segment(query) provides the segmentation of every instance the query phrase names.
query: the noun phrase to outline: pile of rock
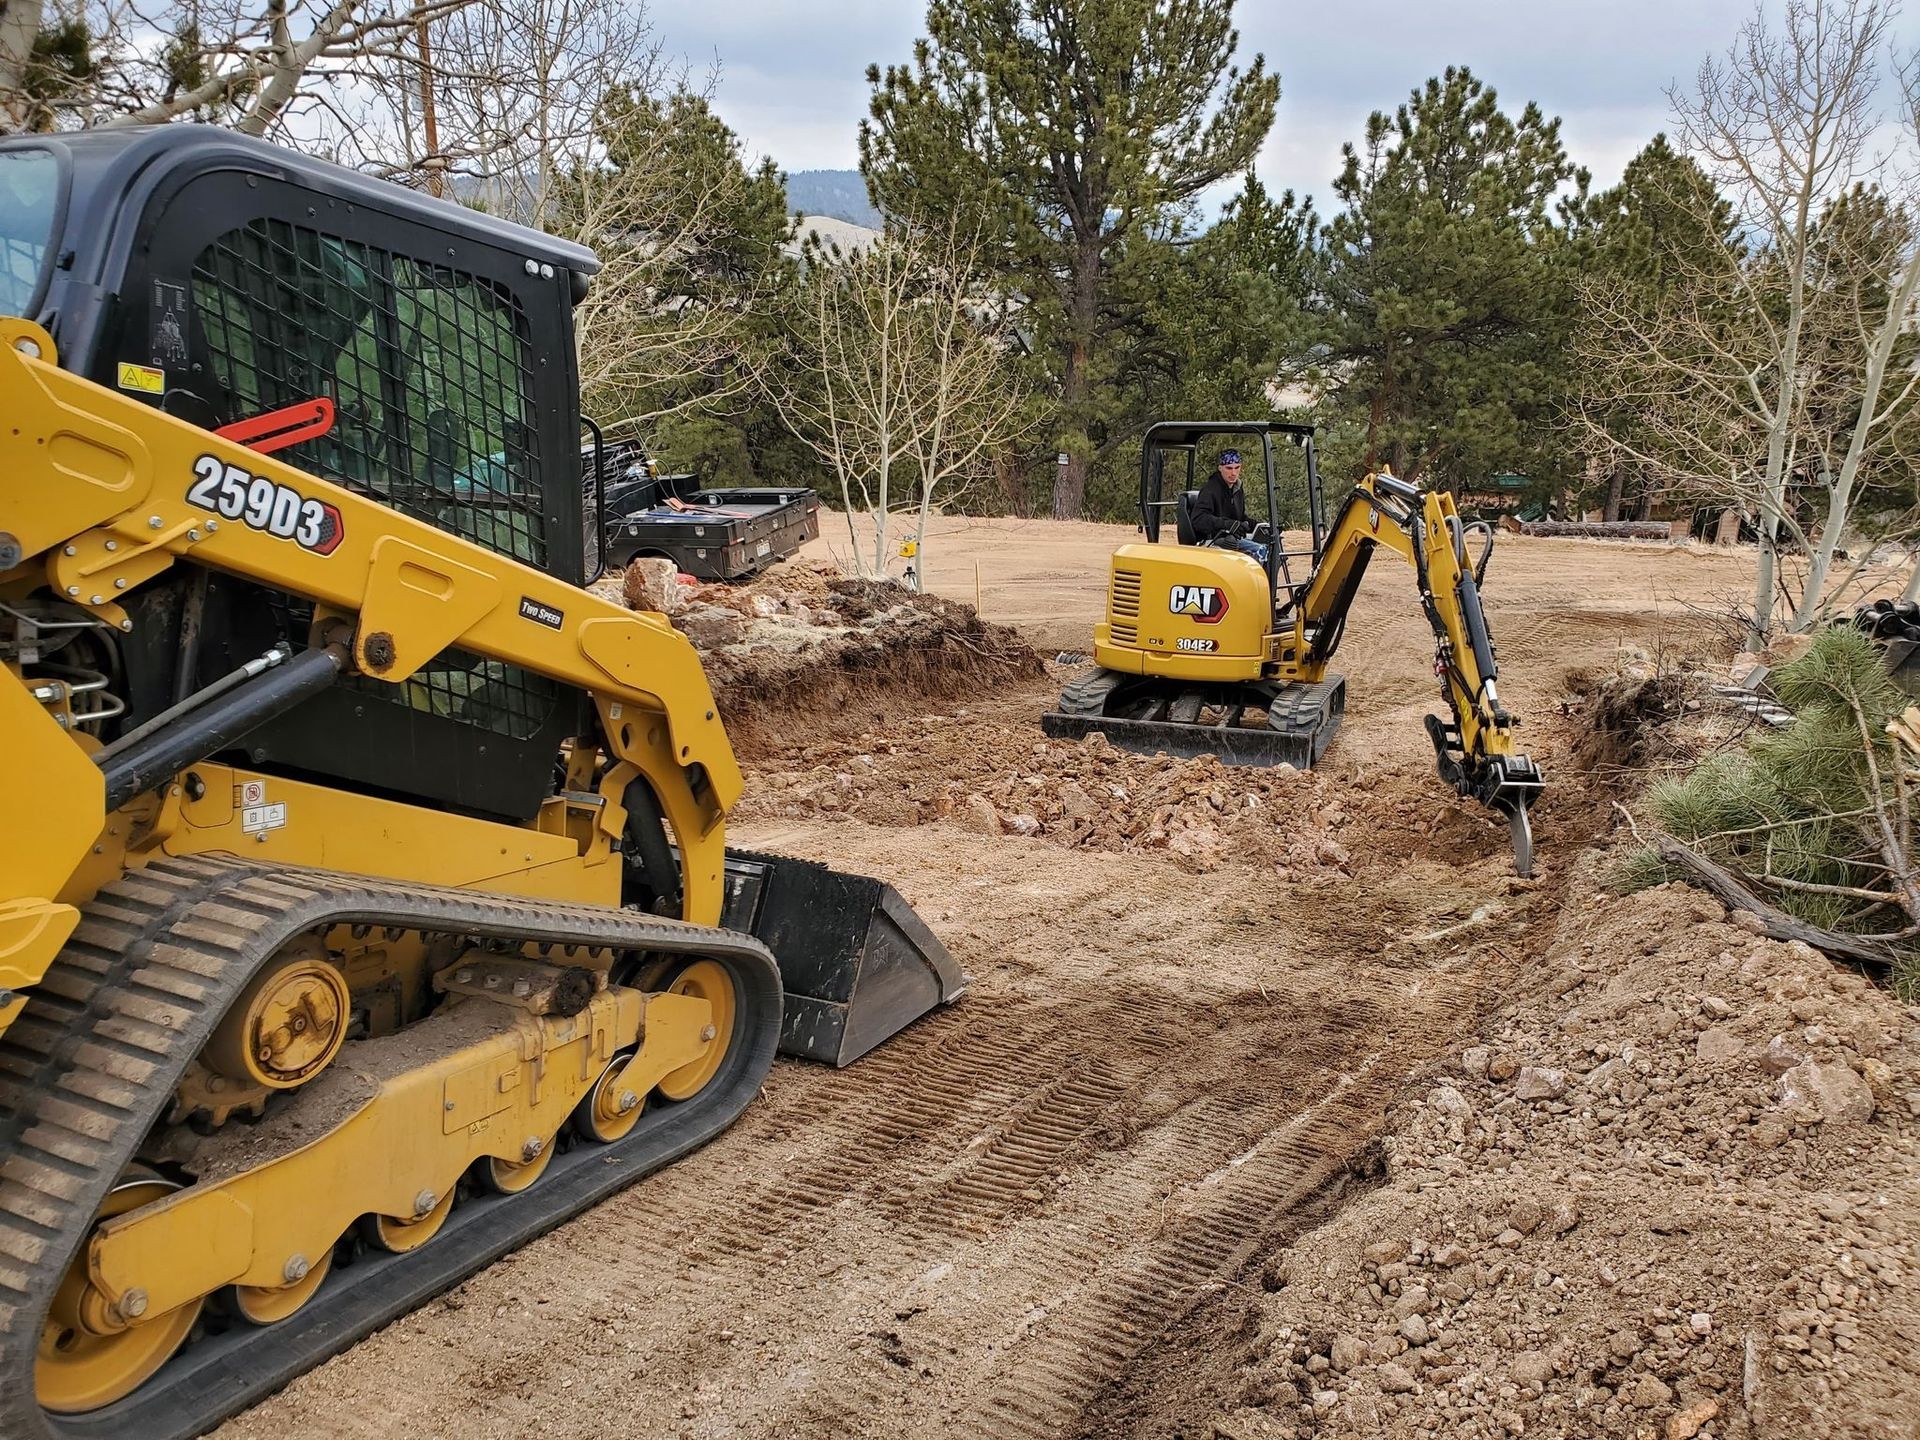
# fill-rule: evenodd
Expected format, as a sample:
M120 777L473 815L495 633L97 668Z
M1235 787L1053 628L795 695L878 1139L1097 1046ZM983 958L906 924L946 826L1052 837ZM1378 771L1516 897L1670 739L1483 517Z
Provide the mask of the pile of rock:
M1596 896L1570 905L1537 996L1503 1014L1480 1042L1452 1055L1386 1137L1386 1182L1264 1266L1255 1340L1219 1402L1216 1433L1245 1437L1338 1436L1885 1436L1911 1424L1920 1367L1909 1342L1920 1317L1912 1280L1920 1263L1920 1014L1803 946L1762 939L1701 894L1674 885L1633 897Z

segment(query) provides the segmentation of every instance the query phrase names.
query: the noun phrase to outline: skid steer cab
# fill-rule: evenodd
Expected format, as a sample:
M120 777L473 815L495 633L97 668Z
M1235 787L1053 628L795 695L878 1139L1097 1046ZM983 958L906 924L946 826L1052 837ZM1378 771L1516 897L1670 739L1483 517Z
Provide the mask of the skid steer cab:
M1499 700L1494 649L1478 593L1495 541L1490 526L1463 523L1449 493L1421 491L1383 470L1365 476L1328 516L1311 425L1263 421L1157 421L1142 437L1139 500L1144 543L1122 545L1112 555L1105 617L1095 628L1092 670L1071 682L1041 724L1047 734L1065 739L1098 732L1123 749L1188 757L1210 754L1231 765L1313 767L1338 731L1346 705L1345 678L1329 668L1373 551L1382 546L1408 561L1436 640L1435 671L1452 718L1427 717L1441 778L1509 819L1518 872L1532 873L1532 842L1527 810L1542 786L1538 768L1514 746L1515 719ZM1259 469L1240 483L1248 517L1264 517L1262 558L1198 518L1195 506L1217 450L1228 445L1258 454Z

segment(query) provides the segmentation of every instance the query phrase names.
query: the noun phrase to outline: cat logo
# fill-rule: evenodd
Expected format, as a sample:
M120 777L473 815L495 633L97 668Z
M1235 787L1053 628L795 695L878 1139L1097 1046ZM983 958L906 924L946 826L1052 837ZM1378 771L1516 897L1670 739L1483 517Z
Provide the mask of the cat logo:
M1187 616L1200 623L1216 623L1224 616L1229 607L1227 596L1216 586L1175 584L1171 586L1169 608L1174 614Z

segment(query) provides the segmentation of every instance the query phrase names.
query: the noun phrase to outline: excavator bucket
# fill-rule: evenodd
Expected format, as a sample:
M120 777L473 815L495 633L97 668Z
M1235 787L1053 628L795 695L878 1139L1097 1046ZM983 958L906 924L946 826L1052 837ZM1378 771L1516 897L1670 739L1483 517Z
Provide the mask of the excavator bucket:
M871 877L840 872L812 862L758 852L730 851L726 860L727 898L722 924L759 938L777 957L786 994L779 1052L845 1066L929 1011L958 999L968 983L951 955L892 886Z
M1287 764L1304 771L1315 766L1340 726L1345 704L1344 677L1334 676L1319 684L1296 683L1282 687L1270 702L1266 726L1200 723L1182 719L1179 697L1163 709L1169 718L1140 718L1055 711L1041 716L1042 731L1053 738L1074 739L1098 732L1114 746L1145 755L1163 753L1184 759L1211 754L1227 765L1260 767ZM1249 696L1249 703L1266 703Z

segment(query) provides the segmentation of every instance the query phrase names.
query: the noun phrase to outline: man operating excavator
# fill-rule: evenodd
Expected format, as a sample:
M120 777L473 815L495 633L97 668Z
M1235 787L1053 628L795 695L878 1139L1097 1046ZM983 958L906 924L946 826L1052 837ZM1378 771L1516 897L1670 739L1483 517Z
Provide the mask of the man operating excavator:
M1238 449L1226 449L1220 453L1216 470L1202 485L1190 508L1193 530L1200 542L1220 548L1233 548L1249 555L1264 566L1267 562L1271 530L1265 522L1255 525L1248 520L1241 482L1242 458Z

